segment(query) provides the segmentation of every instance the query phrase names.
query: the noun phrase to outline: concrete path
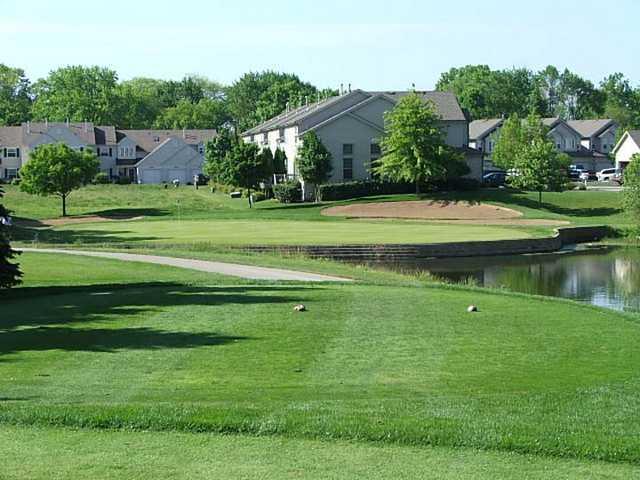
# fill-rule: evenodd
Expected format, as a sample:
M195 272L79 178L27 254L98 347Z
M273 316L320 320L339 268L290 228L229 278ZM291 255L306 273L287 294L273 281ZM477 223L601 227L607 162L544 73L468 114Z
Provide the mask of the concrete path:
M149 255L109 252L86 251L62 249L30 248L17 249L26 252L63 254L94 257L136 262L140 262L156 264L239 277L247 279L266 280L317 282L351 282L352 279L303 272L279 269L210 261Z

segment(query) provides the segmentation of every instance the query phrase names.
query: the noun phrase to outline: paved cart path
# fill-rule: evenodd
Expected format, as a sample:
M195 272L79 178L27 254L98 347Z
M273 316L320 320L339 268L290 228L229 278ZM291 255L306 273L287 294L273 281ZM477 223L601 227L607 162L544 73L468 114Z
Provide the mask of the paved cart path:
M18 250L26 252L63 254L105 258L126 261L150 263L232 276L258 280L279 280L313 282L351 282L351 279L297 271L220 262L160 256L125 253L88 251L59 249L31 248L22 248Z

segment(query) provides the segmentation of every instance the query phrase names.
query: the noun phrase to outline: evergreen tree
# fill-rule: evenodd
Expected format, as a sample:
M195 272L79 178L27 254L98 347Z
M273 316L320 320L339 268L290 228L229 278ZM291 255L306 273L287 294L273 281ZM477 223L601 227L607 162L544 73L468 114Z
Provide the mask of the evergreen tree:
M296 159L298 171L304 182L312 184L314 189L314 197L316 202L320 202L320 185L327 181L330 177L332 169L332 156L315 133L312 131L307 133L303 137L303 144L299 151Z
M636 154L631 157L631 161L624 171L624 178L623 203L625 211L633 225L635 235L640 237L640 154Z
M11 262L17 255L19 253L11 249L9 241L8 228L7 221L9 217L9 211L0 203L0 290L7 289L20 283L20 278L22 275L17 264ZM4 193L0 186L0 202Z
M287 174L287 157L285 151L279 148L277 148L274 154L274 174Z

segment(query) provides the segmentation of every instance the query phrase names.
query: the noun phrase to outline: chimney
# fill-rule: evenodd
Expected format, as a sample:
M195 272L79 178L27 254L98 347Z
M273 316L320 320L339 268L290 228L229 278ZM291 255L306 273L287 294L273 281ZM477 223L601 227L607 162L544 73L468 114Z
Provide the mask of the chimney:
M84 131L87 132L88 132L89 128L88 127L88 123L85 119L84 124Z
M27 134L31 134L31 124L29 120L28 122L27 120L26 125Z
M66 118L65 122L67 127L71 126L70 125L70 121L69 118Z
M45 128L48 129L48 118L46 118L45 121Z
M348 92L351 93L351 83L349 83L348 86Z
M340 95L343 95L344 93L344 85L342 82L340 85Z
M286 105L286 113L289 113L290 109L290 102L287 102Z
M186 127L183 127L183 129L182 133L183 139L186 139Z
M305 107L308 107L309 103L309 97L307 96L305 96Z

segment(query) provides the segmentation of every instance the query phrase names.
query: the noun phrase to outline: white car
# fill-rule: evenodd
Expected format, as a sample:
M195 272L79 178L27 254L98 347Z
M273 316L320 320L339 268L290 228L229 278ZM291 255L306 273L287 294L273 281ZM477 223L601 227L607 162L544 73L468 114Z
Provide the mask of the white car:
M608 169L604 169L597 173L596 175L599 182L608 182L612 180L615 176L617 172L615 168L612 168Z

